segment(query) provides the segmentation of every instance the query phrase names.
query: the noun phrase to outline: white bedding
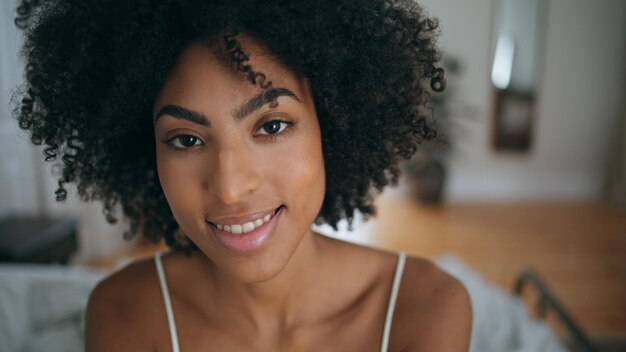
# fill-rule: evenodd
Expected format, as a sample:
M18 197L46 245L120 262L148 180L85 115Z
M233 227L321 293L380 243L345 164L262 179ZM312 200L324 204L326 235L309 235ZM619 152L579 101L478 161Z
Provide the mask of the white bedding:
M473 322L471 348L471 352L506 352L563 352L567 351L544 321L531 319L527 313L526 308L519 298L507 293L498 287L485 281L479 274L471 269L457 258L451 255L438 258L437 263L441 268L459 279L465 286L470 296L473 312Z
M89 293L92 289L107 273L102 271L78 267L0 264L0 352L34 352L38 351L57 352L75 352L83 351L84 312Z
M0 264L0 352L76 352L83 351L84 311L88 296L95 284L105 276L107 272L77 267ZM558 352L565 351L549 328L543 322L530 319L521 301L482 279L479 275L453 256L445 256L436 261L444 270L457 277L464 283L470 295L474 314L471 347L471 352Z

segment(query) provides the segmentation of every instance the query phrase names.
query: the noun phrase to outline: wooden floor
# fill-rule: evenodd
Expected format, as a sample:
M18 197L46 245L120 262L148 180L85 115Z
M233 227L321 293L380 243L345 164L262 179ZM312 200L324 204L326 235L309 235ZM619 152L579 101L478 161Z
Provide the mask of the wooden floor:
M485 278L510 292L517 276L524 268L532 267L542 276L552 290L587 333L596 336L613 336L626 337L626 214L611 210L598 203L530 203L516 204L496 203L490 204L480 203L452 204L436 207L427 207L408 200L396 199L385 199L378 202L378 217L369 223L368 235L358 239L361 243L392 250L402 250L408 253L433 258L444 254L453 253L474 269L479 271ZM143 244L131 256L138 257L149 255L156 249L163 248ZM101 266L108 262L94 263Z
M437 207L427 207L411 201L394 199L380 202L378 217L374 224L370 241L377 246L432 258L447 253L454 253L473 268L481 272L484 277L511 292L517 275L525 268L531 267L542 276L552 290L583 328L592 335L626 336L626 214L609 209L599 203L592 203L454 204Z

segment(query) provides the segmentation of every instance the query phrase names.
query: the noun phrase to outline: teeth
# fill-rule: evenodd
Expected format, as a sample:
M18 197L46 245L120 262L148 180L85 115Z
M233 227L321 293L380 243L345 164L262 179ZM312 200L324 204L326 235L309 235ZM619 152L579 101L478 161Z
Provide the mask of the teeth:
M221 230L235 234L249 233L255 229L270 221L274 214L269 214L265 216L265 217L241 224L236 224L226 225L216 224L216 227Z
M253 222L248 222L242 225L242 229L243 233L248 233L254 230L255 228L255 226Z

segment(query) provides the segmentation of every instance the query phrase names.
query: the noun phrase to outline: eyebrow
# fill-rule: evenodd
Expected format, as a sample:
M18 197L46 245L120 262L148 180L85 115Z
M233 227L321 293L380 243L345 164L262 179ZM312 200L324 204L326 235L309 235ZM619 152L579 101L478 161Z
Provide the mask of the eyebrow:
M265 105L274 101L281 96L291 97L299 102L301 101L297 96L297 95L287 88L275 88L271 87L262 91L238 108L234 110L233 117L237 120L241 120L252 113ZM161 117L165 115L171 116L175 118L185 120L209 127L211 126L210 122L204 114L176 105L170 104L161 108L155 117L155 122Z
M201 113L197 112L181 107L177 105L166 105L159 110L155 117L155 124L161 116L168 115L180 119L186 120L205 126L210 127L210 123L208 119Z
M281 96L285 96L293 98L299 102L300 100L292 91L286 88L277 88L269 87L271 88L265 89L258 94L247 102L234 111L233 115L237 120L241 120L253 112L257 110L263 106L274 101Z

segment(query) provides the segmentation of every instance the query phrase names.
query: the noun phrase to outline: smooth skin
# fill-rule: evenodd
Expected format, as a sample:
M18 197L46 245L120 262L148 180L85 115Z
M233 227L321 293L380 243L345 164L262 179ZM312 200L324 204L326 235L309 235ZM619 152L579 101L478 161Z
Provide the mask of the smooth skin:
M253 69L266 75L278 91L275 103L247 104L263 91L234 70L219 50L197 42L183 52L154 104L154 128L159 179L180 229L201 249L189 257L173 252L164 255L163 260L174 312L181 351L379 351L388 301L398 255L328 238L312 232L311 225L320 209L325 191L325 176L320 130L308 81L286 69L252 40L242 35L239 39L250 56ZM102 281L91 294L86 316L86 351L171 351L171 343L163 300L153 259L148 259L131 264ZM471 327L471 308L469 298L462 284L425 259L408 257L399 293L391 333L389 351L468 351ZM284 205L283 213L270 240L257 250L244 253L234 252L217 242L207 223L275 208ZM179 111L189 112L194 117L186 120Z

